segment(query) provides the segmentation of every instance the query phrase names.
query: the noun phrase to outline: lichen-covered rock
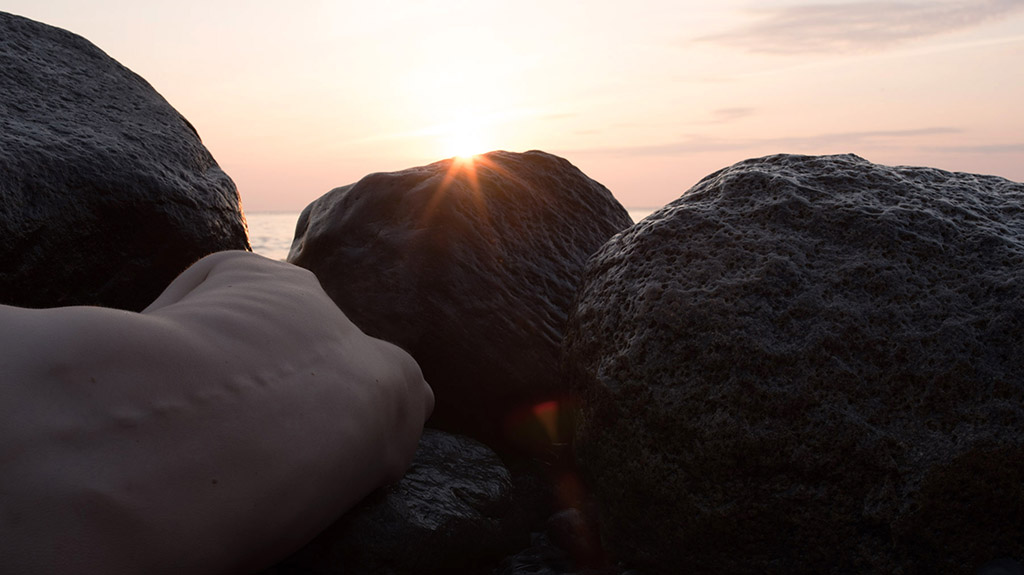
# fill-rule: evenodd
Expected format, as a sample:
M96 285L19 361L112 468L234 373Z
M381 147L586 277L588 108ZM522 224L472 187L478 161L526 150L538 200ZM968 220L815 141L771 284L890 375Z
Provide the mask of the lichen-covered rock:
M399 172L371 174L354 184L335 189L311 204L301 214L288 261L312 270L338 305L368 334L396 343L415 356L435 392L436 406L431 425L489 440L500 436L509 414L566 392L558 360L565 319L587 258L611 236L632 224L627 212L608 191L562 158L536 151L524 153L492 152L472 161L448 160Z
M512 476L494 452L482 444L469 438L426 429L409 471L399 482L372 495L297 554L263 575L282 575L296 573L326 574L330 573L400 575L485 571L507 554L526 546L529 540L529 530L514 504Z
M993 558L1024 556L1024 258L1024 185L1000 178L920 168L878 166L852 155L817 157L781 155L742 162L705 178L685 195L606 244L592 259L566 334L566 362L584 396L577 443L578 458L600 502L605 541L626 562L663 573L970 573Z
M87 41L73 33L0 12L0 235L0 303L31 307L90 304L139 310L149 304L180 272L206 254L227 249L248 249L245 223L234 184L205 149L193 127L146 82Z

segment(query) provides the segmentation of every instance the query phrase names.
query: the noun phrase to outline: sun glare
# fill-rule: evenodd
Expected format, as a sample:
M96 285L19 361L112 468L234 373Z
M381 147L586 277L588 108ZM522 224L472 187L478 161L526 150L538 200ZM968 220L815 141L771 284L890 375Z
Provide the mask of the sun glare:
M440 135L442 152L445 157L454 157L462 159L469 159L479 154L486 152L485 122L482 118L467 114L446 126Z

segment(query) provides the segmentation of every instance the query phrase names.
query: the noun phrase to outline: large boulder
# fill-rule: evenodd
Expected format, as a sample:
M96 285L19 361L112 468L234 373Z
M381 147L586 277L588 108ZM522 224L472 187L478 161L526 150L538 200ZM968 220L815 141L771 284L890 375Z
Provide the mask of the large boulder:
M437 402L431 425L489 440L502 437L508 418L533 404L559 397L566 389L557 364L564 323L586 259L614 234L632 224L628 214L607 189L563 159L538 151L523 153L494 152L468 160L453 159L398 172L370 174L354 184L332 190L307 207L300 216L288 261L312 270L338 305L367 333L402 346L415 357L435 392Z
M89 304L138 310L149 304L176 275L207 253L229 249L248 249L245 221L234 184L204 148L194 128L146 82L87 41L73 33L0 12L0 235L0 303L31 307Z
M1024 242L1024 185L1000 178L920 168L878 166L852 155L817 157L780 155L742 162L707 177L674 202L614 238L593 257L566 335L566 362L583 397L576 447L580 464L600 502L605 542L619 557L656 573L971 573L991 559L1024 556Z

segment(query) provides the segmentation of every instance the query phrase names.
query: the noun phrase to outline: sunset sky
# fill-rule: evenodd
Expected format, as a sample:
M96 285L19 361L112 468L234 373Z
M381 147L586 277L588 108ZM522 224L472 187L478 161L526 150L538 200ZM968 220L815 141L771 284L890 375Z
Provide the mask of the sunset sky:
M147 80L197 128L207 147L236 183L247 211L298 210L333 187L352 183L369 172L398 170L435 161L458 153L539 149L563 156L612 191L627 207L656 207L673 200L705 175L741 160L781 152L810 154L855 153L877 163L918 165L998 175L1024 182L1024 0L879 1L777 0L486 1L339 0L271 1L7 0L0 9L79 33Z

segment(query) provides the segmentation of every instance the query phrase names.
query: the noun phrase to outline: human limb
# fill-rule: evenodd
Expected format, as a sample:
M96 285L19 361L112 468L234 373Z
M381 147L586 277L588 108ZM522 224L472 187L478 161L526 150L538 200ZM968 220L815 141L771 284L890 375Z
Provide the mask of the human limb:
M0 554L8 567L20 572L229 572L256 568L293 550L378 485L399 477L409 462L434 399L411 357L391 345L365 336L334 306L309 271L242 252L224 252L199 260L141 314L97 308L30 310L0 306L0 373L8 374L0 386Z

